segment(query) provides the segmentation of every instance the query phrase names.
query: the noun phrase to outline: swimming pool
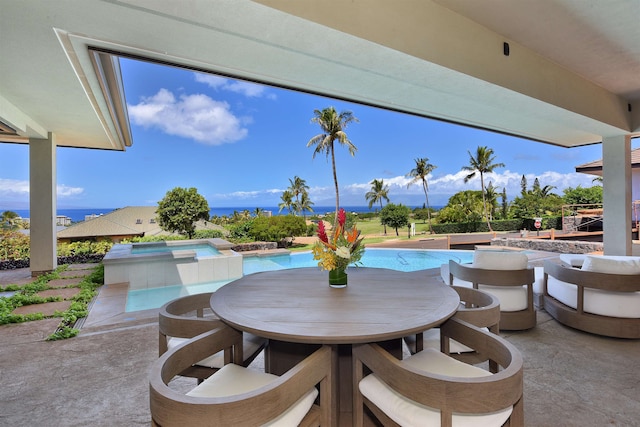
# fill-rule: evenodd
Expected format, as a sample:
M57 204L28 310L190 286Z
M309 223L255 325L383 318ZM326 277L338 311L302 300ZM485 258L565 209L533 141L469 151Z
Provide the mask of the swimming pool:
M447 263L451 259L461 263L473 262L473 251L453 250L392 249L372 248L366 248L361 261L363 267L386 268L401 271L413 271L434 268L439 268L441 264ZM243 261L243 274L245 275L257 272L284 269L308 267L316 267L317 263L311 252L288 254L262 257L258 256L245 257Z
M363 267L386 268L402 271L414 271L418 270L436 268L452 259L461 263L473 262L473 250L439 250L367 248L361 260ZM183 285L167 286L160 288L136 289L129 290L126 305L126 312L157 308L171 300L182 296L199 293L212 292L235 279ZM295 268L312 267L317 267L317 261L313 259L312 252L303 252L290 254L267 256L247 256L243 258L242 265L244 275L265 271Z

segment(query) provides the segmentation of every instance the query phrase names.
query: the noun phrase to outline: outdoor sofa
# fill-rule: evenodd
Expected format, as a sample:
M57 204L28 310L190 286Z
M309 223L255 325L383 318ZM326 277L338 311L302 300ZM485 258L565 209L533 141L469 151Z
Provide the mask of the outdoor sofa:
M576 329L600 335L619 338L640 339L640 257L624 256L611 256L583 255L581 256L560 256L561 262L550 260L545 261L543 290L545 310L555 319L561 323Z

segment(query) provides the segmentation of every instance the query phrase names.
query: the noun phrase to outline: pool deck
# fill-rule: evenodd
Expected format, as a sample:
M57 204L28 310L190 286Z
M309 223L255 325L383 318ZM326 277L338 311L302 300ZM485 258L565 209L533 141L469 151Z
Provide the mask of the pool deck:
M118 426L148 425L150 418L148 402L148 370L158 353L157 309L125 313L126 287L122 285L103 286L76 338L51 342L43 340L59 320L55 319L0 326L0 377L3 385L0 389L0 425L40 425L73 426L79 425ZM640 382L636 366L640 356L640 341L606 338L574 330L561 325L542 310L538 312L537 327L527 331L500 333L520 350L524 358L524 401L525 425L533 427L564 426L634 426L640 419ZM27 283L32 280L27 270L0 272L0 284ZM535 264L552 255L544 253L530 255ZM262 359L257 359L251 367L259 369ZM438 268L429 272L439 280ZM196 382L183 384L189 388Z

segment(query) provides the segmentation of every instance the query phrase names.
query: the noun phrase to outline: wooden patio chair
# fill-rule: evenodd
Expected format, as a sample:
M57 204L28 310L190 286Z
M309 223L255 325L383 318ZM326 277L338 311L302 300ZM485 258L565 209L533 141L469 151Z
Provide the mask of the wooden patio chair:
M495 334L499 336L499 324L501 315L499 302L497 298L489 293L475 289L457 286L451 286L460 295L461 305L453 317ZM412 355L426 348L441 349L440 328L433 328L418 334L408 336L403 339ZM477 363L487 359L473 349L454 340L448 340L448 353L454 358L470 363Z
M365 406L383 426L477 426L520 426L524 425L523 400L523 358L515 347L499 336L482 330L459 319L451 318L441 326L442 348L447 338L451 338L484 354L502 368L496 373L456 360L443 351L426 349L403 360L398 360L377 344L353 345L354 371L354 426L363 426Z
M241 359L237 350L242 340L242 333L225 325L221 326L191 339L168 351L153 364L150 373L150 408L153 426L171 427L194 426L322 426L329 425L331 416L331 349L325 345L280 376L240 366ZM224 353L225 363L223 367L186 394L178 392L169 386L171 380L198 361L220 351Z
M483 290L497 297L499 301L501 313L500 330L523 330L532 328L536 326L536 312L534 306L533 286L536 280L534 268L527 267L527 255L517 252L503 251L475 250L474 264L460 264L453 260L449 260L449 284Z
M220 326L224 323L210 311L210 300L212 293L201 293L182 297L172 300L161 307L159 314L159 356L163 355L168 350L196 336ZM225 365L222 352L209 356L186 368L180 375L183 376L196 378L201 381L207 378ZM242 344L239 348L243 355L241 365L248 366L265 347L269 340L244 332Z

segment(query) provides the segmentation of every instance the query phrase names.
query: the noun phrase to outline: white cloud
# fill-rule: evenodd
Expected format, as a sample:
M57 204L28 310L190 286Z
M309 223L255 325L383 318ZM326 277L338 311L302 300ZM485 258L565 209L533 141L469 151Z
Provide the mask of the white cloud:
M1 179L0 177L0 199L10 201L17 201L24 202L28 201L30 192L29 180L23 180ZM66 198L76 196L83 193L84 189L80 187L73 187L61 184L62 185L57 185L56 189L58 198Z
M78 187L72 187L64 185L57 185L57 196L61 198L67 197L71 197L79 195L83 193L85 189Z
M198 82L207 84L208 86L217 90L224 90L242 94L247 97L253 98L265 96L270 99L274 99L275 95L267 92L266 87L261 85L247 82L229 79L223 77L212 75L199 73L195 73L195 80Z
M435 177L431 175L427 177L429 188L429 199L432 206L442 206L446 204L451 196L460 191L480 189L479 176L464 184L464 178L468 173L463 170L454 174L449 174ZM421 206L425 200L421 184L419 183L406 187L411 180L403 175L390 178L383 178L385 184L389 186L389 197L391 202L400 203L411 206ZM563 174L549 171L538 175L526 174L529 189L537 176L542 186L550 185L557 187L552 191L561 196L565 188L578 186L587 187L593 186L592 177L588 175L575 173ZM280 197L284 189L272 189L216 194L211 197L212 204L236 200L241 200L245 202L254 202L269 206L276 206L280 201ZM511 200L520 194L520 183L522 174L509 171L505 171L501 173L486 174L486 183L491 181L500 193L503 187L507 187L507 196ZM363 183L354 183L341 186L340 191L340 203L344 206L356 205L363 206L367 204L364 194L370 190L372 179ZM315 206L332 206L335 200L335 188L331 186L312 186L308 191L310 197Z
M25 181L8 179L0 179L0 198L19 199L29 195L29 181Z
M465 183L463 178L469 173L465 171L435 177L431 174L427 176L430 198L437 195L444 196L444 203L455 193L466 190L480 190L480 179L478 175ZM541 186L549 185L556 187L553 192L559 195L563 195L563 190L569 187L593 187L592 176L578 173L569 173L565 174L549 171L541 174L525 174L529 190L537 176ZM499 173L485 174L485 184L491 183L502 192L502 188L506 187L507 195L510 200L520 194L522 173L507 171ZM389 192L390 198L401 196L424 196L422 187L419 183L406 187L410 180L403 175L391 178L384 178L384 183L389 186ZM370 180L367 184L363 183L352 184L345 187L348 192L354 193L359 190L363 197L366 192L371 189Z
M182 95L177 99L172 92L161 88L156 95L146 97L139 103L135 105L128 105L129 114L134 124L147 128L151 127L159 129L165 133L195 140L210 145L217 145L235 142L246 137L248 133L247 129L242 127L242 121L231 112L229 105L225 102L217 101L203 94Z

